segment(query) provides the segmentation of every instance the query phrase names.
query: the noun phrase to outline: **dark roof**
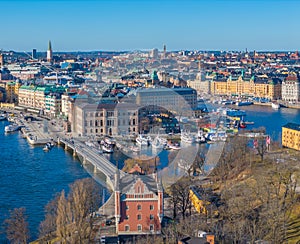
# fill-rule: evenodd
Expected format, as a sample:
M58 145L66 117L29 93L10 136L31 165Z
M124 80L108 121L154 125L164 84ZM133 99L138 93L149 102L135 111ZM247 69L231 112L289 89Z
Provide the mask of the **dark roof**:
M200 237L186 237L180 240L182 243L189 244L209 244L209 242L207 242L206 238Z
M300 124L293 123L289 123L285 125L282 127L294 130L300 131Z
M126 194L132 187L139 178L146 186L149 190L150 191L157 194L158 190L161 190L160 184L157 184L157 183L153 177L146 175L138 175L128 174L120 179L119 189L120 189L121 194Z

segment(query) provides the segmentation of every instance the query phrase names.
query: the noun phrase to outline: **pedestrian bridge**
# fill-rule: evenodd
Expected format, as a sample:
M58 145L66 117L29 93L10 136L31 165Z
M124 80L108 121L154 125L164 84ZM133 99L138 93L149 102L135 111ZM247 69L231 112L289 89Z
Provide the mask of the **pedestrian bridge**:
M88 168L92 168L93 173L98 175L102 182L100 182L114 192L114 176L116 172L117 168L116 166L103 156L99 154L99 151L94 148L88 146L84 143L78 140L74 139L58 138L57 142L67 150L72 151L74 157L77 156L83 165ZM126 173L120 170L120 177L124 176Z

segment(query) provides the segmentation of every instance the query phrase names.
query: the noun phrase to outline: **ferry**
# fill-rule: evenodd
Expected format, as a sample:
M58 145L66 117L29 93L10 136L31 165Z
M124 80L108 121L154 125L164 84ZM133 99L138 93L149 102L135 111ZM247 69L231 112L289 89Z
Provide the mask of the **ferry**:
M15 124L10 124L12 125L5 126L5 132L7 133L14 132L20 130L21 127L19 125Z

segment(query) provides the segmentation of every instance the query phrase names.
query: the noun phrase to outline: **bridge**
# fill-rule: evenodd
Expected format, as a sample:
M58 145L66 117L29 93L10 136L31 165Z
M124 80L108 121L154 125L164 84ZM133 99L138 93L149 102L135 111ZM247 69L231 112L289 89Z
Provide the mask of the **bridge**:
M73 156L75 157L77 156L83 165L87 168L92 168L92 172L98 175L101 180L100 184L106 183L103 185L107 187L113 191L114 189L114 176L116 172L117 168L116 166L103 156L99 154L99 151L95 148L89 147L84 143L78 140L74 139L58 138L57 143L62 146L67 150L72 151ZM120 177L125 176L126 173L120 170Z

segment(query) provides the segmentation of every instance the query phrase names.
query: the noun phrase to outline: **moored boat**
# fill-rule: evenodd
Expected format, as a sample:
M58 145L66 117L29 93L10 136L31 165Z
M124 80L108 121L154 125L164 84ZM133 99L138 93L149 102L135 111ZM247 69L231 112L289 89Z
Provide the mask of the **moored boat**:
M272 102L271 104L272 108L278 110L280 108L280 104L278 103L276 103Z
M19 125L15 124L11 124L7 126L5 126L5 132L8 133L18 131L21 127Z

